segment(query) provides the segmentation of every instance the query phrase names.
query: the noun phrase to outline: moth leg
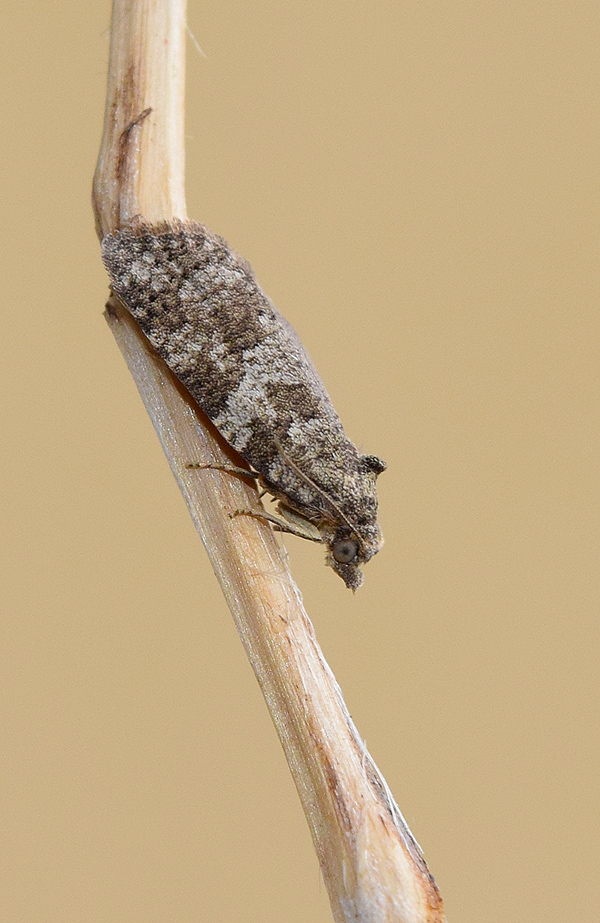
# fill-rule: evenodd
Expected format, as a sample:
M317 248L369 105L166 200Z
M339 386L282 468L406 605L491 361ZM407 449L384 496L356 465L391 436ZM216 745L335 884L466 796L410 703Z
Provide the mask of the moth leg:
M246 477L255 480L259 480L261 476L256 472L246 469L240 467L224 465L193 463L189 463L184 466L191 470L216 470L231 474L240 477Z
M317 542L321 542L321 538L318 534L313 534L299 525L295 525L268 513L266 511L262 513L250 510L243 510L239 509L230 514L231 519L238 516L246 516L271 523L277 531L294 535L309 540Z
M278 504L278 511L285 521L289 528L290 524L296 530L293 534L300 534L307 539L320 542L323 540L320 532L315 523L304 515L291 508L281 500Z

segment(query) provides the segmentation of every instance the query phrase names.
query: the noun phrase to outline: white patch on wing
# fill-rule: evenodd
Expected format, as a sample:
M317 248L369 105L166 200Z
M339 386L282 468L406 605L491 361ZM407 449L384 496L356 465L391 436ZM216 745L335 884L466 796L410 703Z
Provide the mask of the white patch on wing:
M275 384L294 384L298 380L297 369L283 365L277 366L273 360L273 351L268 339L243 352L242 359L244 374L235 390L228 396L226 409L215 419L215 424L227 440L232 442L238 450L245 447L252 434L252 423L257 420L272 426L276 432L278 412L268 391Z
M300 446L306 446L310 445L313 439L320 444L329 432L328 428L324 426L323 418L317 417L311 420L293 421L289 428L287 436L291 441Z

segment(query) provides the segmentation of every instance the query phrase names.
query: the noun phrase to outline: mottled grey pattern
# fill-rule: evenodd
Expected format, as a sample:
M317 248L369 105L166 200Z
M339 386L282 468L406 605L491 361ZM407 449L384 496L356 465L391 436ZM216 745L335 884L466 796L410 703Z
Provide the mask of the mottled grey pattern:
M376 456L362 456L346 436L324 386L294 330L260 289L250 266L219 237L195 222L174 222L151 227L143 222L103 238L102 253L112 288L138 322L150 342L217 427L221 434L254 468L267 490L279 499L280 513L293 513L317 527L320 540L328 546L327 561L353 590L363 581L358 565L369 560L383 545L377 521L376 476L386 467Z

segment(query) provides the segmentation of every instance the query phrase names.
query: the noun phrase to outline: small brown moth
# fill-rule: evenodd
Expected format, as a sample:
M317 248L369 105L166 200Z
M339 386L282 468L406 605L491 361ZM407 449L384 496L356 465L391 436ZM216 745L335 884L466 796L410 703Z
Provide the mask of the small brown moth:
M196 222L174 221L153 226L140 221L102 239L102 255L113 290L140 325L148 340L232 447L252 466L253 473L264 489L278 500L279 518L264 514L279 529L327 545L326 561L353 591L364 579L359 567L380 550L383 540L377 521L376 479L386 464L374 455L361 455L346 435L318 373L292 327L261 290L248 263L231 249L227 242Z

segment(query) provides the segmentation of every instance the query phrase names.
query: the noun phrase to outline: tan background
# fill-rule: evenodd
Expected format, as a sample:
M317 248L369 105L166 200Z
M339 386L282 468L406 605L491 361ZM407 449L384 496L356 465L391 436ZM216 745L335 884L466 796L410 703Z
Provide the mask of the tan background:
M301 333L354 440L390 464L379 485L386 549L366 570L366 585L354 599L323 565L318 547L288 540L294 572L351 712L422 846L454 923L594 920L600 843L598 816L599 417L598 222L598 10L595 2L396 2L190 2L190 24L208 59L188 47L188 207L251 260L264 287ZM2 918L6 923L329 922L328 902L303 816L270 720L201 547L131 380L100 314L107 291L89 206L90 183L100 137L108 45L109 2L14 4L3 23L2 166L2 509L1 772Z

